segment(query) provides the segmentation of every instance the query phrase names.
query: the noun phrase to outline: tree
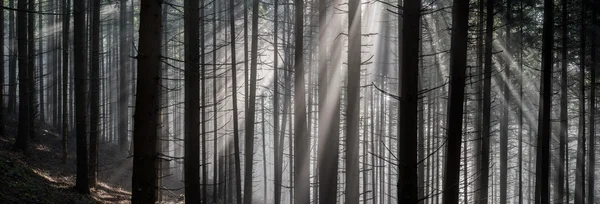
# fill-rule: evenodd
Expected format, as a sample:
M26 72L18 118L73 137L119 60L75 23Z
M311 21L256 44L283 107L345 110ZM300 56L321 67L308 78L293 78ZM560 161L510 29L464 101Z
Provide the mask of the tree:
M236 204L242 204L241 176L241 165L239 145L239 135L238 120L237 91L237 81L236 56L235 41L236 37L235 26L235 4L234 0L230 0L229 5L230 20L231 50L231 62L232 78L232 96L233 122L234 134L233 132L234 140L233 146L234 152L235 180L235 184Z
M510 42L511 38L511 26L512 22L511 15L511 0L506 0L506 33L505 48L507 56L505 62L505 69L504 67L505 78L504 82L503 89L504 98L502 106L502 116L500 128L500 203L505 204L507 203L507 194L508 166L508 143L509 111L510 95L509 84L510 82L511 56Z
M195 0L186 0L184 3L184 22L185 50L185 100L185 113L184 158L184 167L186 203L200 203L199 158L200 153L199 144L199 123L200 125L199 116L200 99L199 92L199 63L200 58L199 51L199 1Z
M458 203L458 199L459 185L455 185L459 182L460 164L460 157L462 138L462 125L465 82L465 74L467 65L466 61L467 55L468 19L469 15L469 0L454 0L452 10L452 23L450 57L450 84L447 115L447 141L446 158L444 172L444 181L443 204Z
M349 0L349 14L348 57L348 83L347 92L346 129L346 170L346 182L345 203L358 204L360 192L359 191L359 175L360 171L359 166L359 136L360 114L360 81L361 57L361 15L360 0Z
M160 80L159 75L160 71L161 53L161 33L162 26L161 21L162 17L161 8L162 1L145 0L141 0L139 39L139 53L137 57L137 63L138 67L136 91L133 140L134 141L133 152L132 203L154 203L156 200L156 186L158 158L157 151L158 121L159 105L158 97Z
M76 189L81 193L89 194L88 165L87 134L87 122L86 120L88 104L86 93L87 79L86 47L85 30L85 2L81 1L73 1L74 13L74 69L75 75L74 79L75 85L75 114L76 122L75 126L76 130L77 164L77 168Z
M295 95L294 102L294 142L293 146L294 154L294 167L293 176L294 186L293 193L294 203L299 204L310 203L310 179L309 175L310 167L310 134L306 132L307 128L306 120L305 81L304 72L303 37L304 33L303 29L304 25L304 0L294 0L295 12L294 36L295 42L294 60L295 64L294 69L294 91Z
M567 74L568 54L568 23L567 2L566 0L562 0L562 21L563 25L561 31L562 36L561 63L561 79L560 118L559 153L557 165L557 169L558 169L555 188L556 190L554 200L560 203L564 203L564 196L563 196L565 180L565 157L567 145L568 129L568 72Z
M552 49L553 49L553 0L544 0L544 14L542 38L542 71L540 94L540 103L538 130L538 153L536 162L537 169L542 171L536 173L536 180L539 190L539 196L536 192L536 203L549 203L549 170L550 136L550 123L551 117L550 112L552 88L552 77L553 55Z
M404 27L401 34L402 38L401 46L397 49L402 50L402 65L398 74L400 81L398 88L400 91L400 107L398 113L399 118L398 139L399 160L398 163L398 203L417 203L420 198L418 195L419 187L417 184L417 178L424 175L419 175L417 170L418 164L416 155L418 142L418 128L421 129L424 127L418 127L417 115L418 111L419 73L419 52L415 51L420 49L420 34L421 0L413 0L409 1L404 1L403 21L400 25Z
M120 30L119 41L120 49L119 82L119 120L118 124L119 136L119 145L121 153L126 154L129 146L128 141L128 135L127 131L128 123L128 106L129 90L127 82L128 77L129 65L129 43L126 30L128 29L126 15L127 17L127 0L120 0Z
M63 96L62 103L62 139L62 163L66 165L68 152L67 153L68 137L69 132L68 127L68 106L67 102L68 94L68 89L69 69L68 71L69 63L69 51L68 53L69 40L70 14L63 17L62 27L63 25L63 46L62 55L63 59L62 70L62 92ZM69 13L70 9L70 0L63 0L63 13Z
M596 92L596 68L597 70L596 57L597 53L596 52L596 38L598 26L597 23L597 8L598 6L597 1L590 1L593 3L591 11L592 11L592 26L590 40L591 48L590 52L591 58L590 79L591 83L590 88L590 103L589 130L590 128L589 141L588 164L591 168L588 168L588 185L587 203L594 203L595 198L594 194L595 190L595 174L596 170L595 165L595 159L596 155L595 146L596 146L595 139L596 135L595 132L595 128Z
M4 49L0 49L0 104L0 135L5 136L5 110L4 106L5 96L4 98L5 92L5 72L6 70L4 58ZM0 47L4 48L5 44L4 37L5 36L4 27L5 27L4 20L5 20L4 16L4 12L3 9L0 13ZM4 1L1 1L0 4L1 7L4 7Z
M585 167L585 99L585 63L586 35L586 31L587 33L585 22L586 15L585 12L585 5L582 0L581 8L580 31L580 50L579 54L580 58L579 83L579 121L578 132L577 147L576 164L575 187L575 204L584 204L585 185L584 187Z
M256 102L256 88L257 72L258 50L258 24L259 4L259 0L252 0L252 26L251 49L251 56L249 94L249 100L245 100L248 104L246 112L245 123L246 130L245 143L245 154L244 199L245 204L252 204L252 188L253 184L252 180L254 147L254 142Z
M89 86L91 95L90 100L90 136L89 168L89 172L90 186L93 187L96 185L96 179L97 175L99 143L98 141L100 132L100 108L99 104L100 98L100 94L99 90L100 84L100 47L99 49L100 41L100 0L93 0L92 11L92 30L91 32L92 36L91 49L90 86Z

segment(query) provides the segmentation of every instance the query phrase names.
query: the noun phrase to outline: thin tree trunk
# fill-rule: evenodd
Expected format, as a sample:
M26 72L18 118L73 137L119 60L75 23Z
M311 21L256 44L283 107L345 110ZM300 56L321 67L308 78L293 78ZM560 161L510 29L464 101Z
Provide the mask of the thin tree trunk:
M503 89L504 98L502 106L502 117L500 127L500 204L507 204L507 197L508 165L508 140L509 114L510 93L509 86L510 80L511 56L510 42L511 16L511 0L506 0L506 35L505 44L506 56L504 72L505 74L504 80Z
M63 16L62 27L63 40L62 49L63 54L62 55L63 59L62 70L62 117L62 161L65 165L67 161L68 152L67 151L69 130L68 123L68 98L68 89L69 69L68 71L69 63L69 43L70 15L65 15L67 16ZM63 13L69 13L71 4L69 0L63 0Z
M259 4L259 0L253 0L252 7L253 10L252 15L251 60L249 100L245 100L248 104L246 108L245 126L246 130L245 143L245 154L244 199L244 204L252 204L252 189L253 184L252 179L253 168L254 142L256 102L256 89L258 54L258 24Z
M561 33L562 33L561 67L561 87L560 110L560 121L559 150L558 161L555 166L557 167L557 172L555 188L556 190L554 194L555 196L555 203L565 203L563 194L565 187L565 171L564 167L565 163L565 154L567 145L568 125L568 85L567 60L568 50L567 45L568 29L567 18L568 20L567 5L567 0L562 0L562 22L563 24Z
M273 121L274 153L274 204L281 204L281 190L282 178L281 174L282 166L282 156L280 153L282 148L279 144L281 139L279 133L279 92L278 59L279 59L278 48L278 0L274 0L274 30L273 45L274 49L273 60L274 67L273 80L273 85L274 89L273 94Z
M129 48L130 44L128 40L126 32L127 28L127 22L126 18L127 12L127 0L120 0L120 11L119 15L120 19L120 36L119 40L120 48L120 58L119 56L120 63L119 68L120 72L119 77L119 121L119 145L121 153L123 154L127 153L129 145L128 142L128 135L127 131L128 127L128 109L129 87L127 83L128 78L127 73L129 70Z
M96 184L98 161L99 142L98 142L100 131L99 123L100 117L100 107L99 103L100 97L99 93L100 79L99 69L100 63L100 51L99 47L100 41L100 0L93 0L92 11L92 29L91 56L90 79L90 84L89 89L91 94L90 101L90 137L89 168L90 187L94 187Z
M230 8L230 25L231 43L232 77L232 98L233 114L234 144L233 142L234 148L235 170L236 196L235 196L237 204L242 204L241 175L240 169L241 163L240 157L239 142L238 114L237 99L237 83L236 54L235 43L236 39L235 26L235 4L234 0L230 0L229 4Z
M595 161L596 154L595 147L595 138L597 137L595 133L595 124L596 96L596 71L597 67L596 60L596 45L596 38L597 22L596 13L598 5L597 4L592 6L592 22L593 22L591 30L591 49L590 53L591 57L590 80L591 80L590 99L590 104L589 131L590 129L589 139L588 166L589 164L588 173L588 186L587 203L595 203L595 175L596 170Z
M9 89L8 112L13 114L16 113L17 105L17 61L18 49L17 45L18 39L14 39L18 36L15 36L15 29L16 25L14 11L9 11L9 37L8 35L9 43L9 47L12 53L9 56ZM16 0L9 0L9 7L15 8L14 1Z
M585 7L583 2L581 5L581 15L580 46L580 50L579 57L580 55L579 86L579 122L577 150L576 167L575 190L575 204L583 204L584 202L585 187L584 183L585 171L585 88L585 65L586 33L587 32L585 22L586 15L585 14Z

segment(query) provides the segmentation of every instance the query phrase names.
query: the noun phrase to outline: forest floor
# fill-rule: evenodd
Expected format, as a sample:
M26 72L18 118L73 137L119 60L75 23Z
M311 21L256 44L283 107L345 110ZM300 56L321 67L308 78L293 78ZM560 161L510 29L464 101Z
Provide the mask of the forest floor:
M131 193L125 189L130 189L131 177L131 160L118 155L117 147L113 144L101 143L100 148L102 153L99 158L98 181L96 187L92 188L90 195L84 195L77 193L74 189L76 166L75 139L73 135L69 136L68 155L67 164L62 164L62 147L61 136L51 129L40 123L36 124L35 138L30 139L29 148L25 154L13 149L18 123L14 117L8 116L6 120L6 135L0 135L0 203L129 203Z

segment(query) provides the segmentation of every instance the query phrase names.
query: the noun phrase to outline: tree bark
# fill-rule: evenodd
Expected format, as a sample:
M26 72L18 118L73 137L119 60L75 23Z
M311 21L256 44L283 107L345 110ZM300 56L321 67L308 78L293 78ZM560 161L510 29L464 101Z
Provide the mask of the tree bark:
M185 65L185 112L184 158L184 171L186 203L200 203L200 180L199 173L200 169L199 158L200 153L199 142L200 133L199 127L200 123L199 118L200 108L199 83L199 66L200 60L199 45L199 1L195 0L186 0L184 3L184 17Z
M90 137L89 168L90 187L94 187L96 184L96 177L97 175L99 143L98 141L100 132L99 122L100 118L100 108L99 104L100 96L99 88L100 84L100 76L99 72L100 64L100 51L99 47L100 43L100 0L93 0L92 11L92 29L91 56L90 79L90 85L89 87L91 95L90 100Z
M402 41L398 49L402 51L402 63L398 76L401 82L398 86L398 90L400 90L400 107L398 113L399 119L398 138L399 136L398 145L399 154L398 163L398 203L417 203L419 199L418 193L420 189L417 183L417 178L424 175L418 175L418 164L416 155L418 143L418 115L419 69L419 52L416 51L420 49L420 20L421 0L411 0L409 1L404 1L404 5L402 29Z
M458 203L458 199L459 185L455 185L459 182L460 164L460 155L462 139L462 126L465 78L467 52L469 5L469 0L457 0L453 2L452 17L452 35L450 53L450 85L447 115L447 149L444 173L445 176L444 181L443 204Z
M138 72L137 77L137 86L134 118L133 147L133 165L132 188L132 203L154 203L156 200L156 185L158 162L157 146L159 111L159 103L158 96L160 88L160 80L159 75L160 71L162 23L161 8L162 1L142 0L140 6L139 53L137 57Z
M77 168L76 189L81 193L89 194L88 165L87 137L87 122L86 120L88 104L86 93L87 80L86 46L85 34L85 2L81 1L74 1L73 8L74 6L74 69L75 75L74 79L75 85L75 116L76 120L75 129L76 133L77 161Z

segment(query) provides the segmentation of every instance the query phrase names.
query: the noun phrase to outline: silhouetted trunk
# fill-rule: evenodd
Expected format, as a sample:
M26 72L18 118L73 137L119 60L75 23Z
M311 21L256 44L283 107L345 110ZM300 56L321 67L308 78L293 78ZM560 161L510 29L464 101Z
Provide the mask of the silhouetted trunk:
M524 74L523 69L523 51L524 47L523 40L523 19L524 21L523 12L523 3L524 2L520 1L520 24L519 29L520 49L519 56L520 80L519 85L520 83L519 94L519 103L518 108L519 106L518 121L519 124L518 129L518 137L519 141L518 148L518 192L517 191L518 197L518 204L523 204L523 193L524 195L523 188L523 98L523 88L524 84L523 78Z
M360 80L361 58L361 9L360 0L349 0L348 47L348 66L347 70L348 78L347 96L346 125L346 141L345 155L346 159L345 174L346 183L345 192L345 203L354 204L358 204L359 200L359 175L360 171L359 164L359 138L360 116Z
M581 5L581 15L580 24L581 28L580 33L580 51L579 55L580 60L579 81L579 119L577 147L576 164L575 187L575 199L574 197L575 204L584 204L585 185L584 187L585 167L585 107L585 62L586 54L585 56L586 42L586 31L587 33L585 22L586 15L585 14L585 7L583 2Z
M588 164L590 168L588 168L588 186L587 203L594 203L595 197L594 198L595 190L595 175L596 171L595 160L596 155L595 148L596 144L595 141L595 137L597 137L595 133L595 124L596 96L596 69L599 67L596 63L596 45L596 30L598 29L596 14L597 9L598 5L592 5L592 23L593 21L591 32L591 48L590 52L591 58L590 79L591 83L590 96L590 107L589 128L590 132L588 146L589 144L588 160ZM599 2L597 1L592 1L592 3Z
M549 202L549 165L550 141L551 137L550 132L550 116L552 87L553 45L553 16L553 0L544 0L544 14L542 38L542 66L541 70L542 74L540 88L540 103L538 130L538 156L536 166L539 166L540 172L536 172L536 181L540 181L535 185L539 185L539 197L536 196L536 203L544 204Z
M88 165L87 136L87 123L86 119L87 113L87 105L88 103L86 94L87 90L87 68L86 57L85 22L85 2L81 1L74 1L73 8L74 6L74 69L75 75L74 79L75 93L75 118L76 122L75 126L76 136L77 158L77 168L76 189L81 193L89 194Z
M38 50L37 57L37 66L39 82L38 83L38 87L39 109L39 119L42 123L45 123L45 112L44 95L45 91L44 90L44 68L43 63L45 55L43 49L43 41L41 37L43 34L44 25L43 23L43 15L39 15L38 18L38 28L37 26L38 31L39 39L37 43ZM43 3L42 1L38 1L38 12L43 12L42 7ZM46 40L49 42L53 40L52 35L46 36L51 40ZM53 70L52 74L54 77L55 73ZM54 51L49 52L54 54ZM49 58L45 60L50 61ZM46 64L53 64L50 62ZM55 88L51 89L55 91Z
M306 132L307 128L306 119L305 82L304 73L303 40L303 30L304 22L303 18L304 10L304 0L294 0L295 11L294 37L295 41L294 62L294 83L295 81L294 90L294 133L293 156L294 154L293 177L294 184L293 191L294 204L304 204L310 202L310 149L310 133ZM358 167L356 177L358 180ZM358 162L358 157L355 158Z
M14 11L10 10L9 13L9 34L8 39L9 49L13 51L9 56L9 89L8 112L13 114L16 113L17 105L17 60L18 52L17 43L18 39L16 39L15 32L15 23L16 25ZM9 7L15 8L14 1L16 0L9 0Z
M212 52L213 74L212 84L213 104L213 141L213 163L214 167L213 172L213 203L216 203L219 199L219 195L218 193L221 186L221 180L217 172L222 172L222 167L218 163L222 163L222 159L218 159L219 157L218 142L218 129L217 125L218 121L217 114L217 68L217 34L216 30L218 25L216 20L217 12L217 6L216 4L212 6L212 13L214 16L212 19L212 38L213 36L212 42L213 48Z
M185 105L184 115L185 113L184 161L185 199L186 203L200 203L200 179L199 175L200 167L199 161L200 157L199 138L200 134L199 125L200 124L199 117L200 98L199 93L199 65L200 61L199 48L199 1L195 0L186 0L184 3L184 19L185 65L185 97L184 101Z
M482 160L483 152L483 139L484 141L483 128L484 125L483 120L483 108L484 100L483 96L484 94L483 85L484 77L481 76L485 74L483 70L484 62L484 24L486 23L484 13L485 5L483 0L478 0L477 19L476 50L477 54L476 63L476 73L474 74L476 82L475 98L477 99L476 103L474 123L475 121L474 130L476 135L474 143L474 151L473 149L475 174L477 176L474 183L474 189L473 202L477 204L483 203L487 195L483 195L484 191L482 188L483 180L488 178L482 174L484 161Z
M69 122L68 117L68 98L69 70L68 71L69 63L69 51L67 48L69 47L69 43L70 15L64 15L62 21L62 32L63 36L62 53L63 60L62 69L62 128L62 163L66 165L68 152L67 151L68 139L69 131L68 126ZM64 13L69 13L71 4L69 0L63 0L63 9L62 9Z
M480 170L479 180L480 182L477 186L479 191L481 191L480 196L475 198L475 203L486 204L489 202L489 175L490 159L490 139L491 133L490 129L491 115L491 89L492 67L492 59L493 25L494 21L493 17L494 9L494 0L488 0L486 6L486 12L485 49L483 77L483 108L481 140L481 149Z
M27 81L28 85L27 97L29 97L28 101L29 127L29 138L35 138L35 125L34 123L37 109L34 107L35 101L35 64L35 56L36 58L35 49L34 37L35 29L35 19L34 15L35 9L35 0L29 0L27 4L28 5L27 20L27 57Z
M99 104L100 96L99 88L100 84L100 76L99 72L100 64L100 51L99 47L100 41L100 0L93 0L92 11L92 27L91 35L92 33L91 51L90 86L89 86L91 95L90 100L90 137L89 168L90 187L94 187L96 184L96 178L98 162L98 152L99 142L98 142L100 131L99 123L100 117L100 108Z
M235 199L237 204L242 204L241 171L241 165L239 145L239 137L238 118L237 93L237 83L236 54L235 43L236 39L235 22L235 4L234 0L230 0L229 5L230 20L231 50L231 54L232 86L232 96L233 122L234 150L235 182Z
M508 140L509 114L510 92L509 88L510 78L511 59L510 40L511 19L510 15L511 9L511 0L506 0L506 30L505 49L506 55L504 62L505 65L504 70L505 75L503 85L503 91L502 116L500 126L500 193L500 204L507 204L507 199L508 161Z
M0 49L0 135L5 136L5 107L4 109L5 102L4 104L5 99L4 95L6 94L5 87L6 89L5 82L5 71L7 70L5 66L5 61L4 53L5 55L4 49ZM5 37L4 26L5 28L4 22L5 18L4 17L4 10L3 10L1 11L0 12L0 47L4 48L5 44L4 37ZM0 1L0 7L4 7L4 1Z
M120 0L120 10L119 14L120 22L120 31L119 38L120 54L119 61L120 59L119 70L119 122L119 142L120 152L123 154L127 153L129 145L128 142L128 109L129 87L127 83L128 78L129 64L129 48L130 44L127 36L126 31L128 27L126 18L127 14L127 0Z
M252 180L253 166L255 121L256 89L258 54L258 24L259 4L259 0L252 0L252 21L251 54L251 62L249 87L249 99L245 101L248 103L246 112L245 123L246 132L245 141L245 155L244 188L244 204L252 204L252 189L253 184Z
M159 103L158 96L160 88L160 78L159 78L161 59L161 34L162 36L161 11L162 1L145 0L141 0L140 8L139 49L139 54L137 57L138 72L137 77L137 84L133 134L133 154L132 199L132 203L154 203L156 200L156 185L158 162L157 146L159 111Z
M282 154L279 153L283 150L280 144L281 137L279 133L279 106L279 79L278 68L279 70L278 61L279 57L278 46L278 0L274 0L274 30L273 45L274 49L273 60L274 67L273 78L273 121L274 153L274 204L281 204L281 196L282 174Z
M450 55L450 73L449 92L447 116L447 149L444 172L444 179L443 204L458 203L459 185L456 184L459 182L460 164L460 157L462 138L463 106L464 98L465 78L467 52L469 5L469 0L455 0L453 4L452 13L452 27Z
M398 203L417 203L419 199L418 195L419 187L417 184L417 178L423 175L418 175L417 155L416 155L418 143L418 99L419 85L418 87L419 68L420 30L420 18L421 0L411 0L409 1L404 1L403 22L399 22L399 26L403 26L401 35L402 37L399 49L402 55L402 65L399 69L398 76L400 80L398 87L400 94L400 105L398 113L399 119L398 138L398 179L397 183Z
M565 189L565 157L567 145L568 129L568 83L567 60L568 50L567 46L568 28L567 0L562 0L562 23L563 23L561 32L562 36L561 63L561 81L560 86L561 91L560 106L560 121L559 144L559 151L558 160L555 165L557 169L557 173L555 187L556 190L554 194L555 196L554 201L558 203L568 203L568 200L565 202L563 194Z

